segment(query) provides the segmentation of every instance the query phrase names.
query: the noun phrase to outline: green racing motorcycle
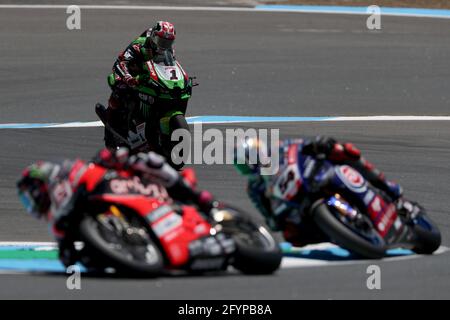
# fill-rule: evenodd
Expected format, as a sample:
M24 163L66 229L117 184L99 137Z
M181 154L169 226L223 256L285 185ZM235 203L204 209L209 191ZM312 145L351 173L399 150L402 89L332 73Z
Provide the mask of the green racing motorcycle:
M139 83L130 99L135 99L135 103L127 103L122 113L121 120L128 130L120 130L107 121L106 114L106 107L97 102L95 109L96 113L105 126L105 137L106 147L114 149L120 147L128 147L131 153L154 151L165 156L170 163L177 169L181 169L184 165L183 159L187 156L182 153L174 155L183 158L173 162L172 150L179 141L171 141L172 133L178 129L185 129L189 133L189 127L185 118L187 103L192 94L192 87L199 84L193 82L196 77L188 77L179 62L175 60L170 52L166 52L162 58L147 61L143 64L141 73L136 77ZM108 81L112 87L116 80L114 74L109 74Z

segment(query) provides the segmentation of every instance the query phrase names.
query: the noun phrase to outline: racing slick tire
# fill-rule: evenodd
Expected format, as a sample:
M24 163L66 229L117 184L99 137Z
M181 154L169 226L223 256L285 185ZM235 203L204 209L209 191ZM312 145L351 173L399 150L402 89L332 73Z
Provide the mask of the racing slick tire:
M414 252L420 254L431 254L439 248L441 244L441 234L436 224L427 216L425 212L422 212L418 218L422 221L419 223L415 223L412 227L413 233L415 234L416 238L415 242L417 243L413 249Z
M231 265L238 270L245 274L272 274L279 268L282 260L282 253L278 242L268 230L265 226L253 220L249 215L235 209L228 207L224 210L230 213L234 217L230 221L222 224L224 232L232 237L235 243L235 250Z
M320 200L313 205L311 210L313 218L317 225L333 242L342 247L361 257L372 259L379 259L385 256L386 248L385 246L378 246L359 236L335 217L329 209L326 204Z
M81 240L84 244L83 252L90 254L86 257L90 262L90 266L98 266L99 269L113 268L119 274L139 276L148 276L153 277L161 274L164 267L164 261L161 253L156 244L148 237L146 244L136 245L124 242L118 235L116 243L108 241L115 237L109 236L109 240L105 237L106 233L99 222L94 216L86 215L80 223L79 231ZM128 250L120 250L117 248L125 248Z

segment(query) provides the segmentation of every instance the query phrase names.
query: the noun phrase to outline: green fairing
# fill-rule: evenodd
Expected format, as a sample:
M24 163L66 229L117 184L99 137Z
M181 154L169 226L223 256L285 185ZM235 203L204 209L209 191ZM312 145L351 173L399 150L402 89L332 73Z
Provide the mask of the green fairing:
M139 86L138 89L139 92L147 94L151 96L155 97L157 96L156 91L146 86Z
M191 94L188 92L183 92L180 97L174 96L171 90L178 88L183 91L187 89L185 84L185 80L183 79L176 81L165 80L160 77L156 68L154 69L158 76L158 81L157 83L169 92L163 93L159 92L159 94L153 89L148 87L148 84L156 81L152 79L149 79L147 74L142 75L137 77L141 83L144 82L144 84L138 87L138 91L142 92L161 99L177 99L181 98L182 100L191 98ZM144 70L150 73L148 66L144 63ZM188 86L192 83L189 81Z
M140 50L141 52L141 53L146 61L149 60L150 60L150 55L149 55L147 50L143 47L142 46Z
M139 37L135 39L132 43L132 45L138 44L136 45L144 46L145 43L147 38L145 37Z

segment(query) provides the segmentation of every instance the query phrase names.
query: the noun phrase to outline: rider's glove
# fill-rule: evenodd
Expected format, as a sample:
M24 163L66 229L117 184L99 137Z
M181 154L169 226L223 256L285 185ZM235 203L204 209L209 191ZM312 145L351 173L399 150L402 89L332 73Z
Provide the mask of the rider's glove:
M332 161L336 162L355 161L359 160L361 157L361 153L359 149L355 147L352 143L339 144L337 143L331 151L328 158Z
M126 147L122 147L117 150L111 151L107 149L103 149L94 157L93 162L97 164L106 168L113 169L119 169L117 170L125 169L127 165L127 161L129 157L129 151Z
M124 81L128 86L132 88L137 86L138 84L138 80L130 75L131 74L127 74L126 76L125 74Z

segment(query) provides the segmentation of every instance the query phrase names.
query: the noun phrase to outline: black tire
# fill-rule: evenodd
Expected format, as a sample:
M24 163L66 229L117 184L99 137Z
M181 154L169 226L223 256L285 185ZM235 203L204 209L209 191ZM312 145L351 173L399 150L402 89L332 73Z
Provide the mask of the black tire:
M81 239L85 245L84 251L89 253L92 261L92 265L98 265L102 268L111 267L115 269L120 274L143 276L158 276L163 270L164 265L163 258L156 244L149 242L149 246L151 246L151 254L153 255L151 263L147 261L141 261L127 258L126 256L111 248L109 243L100 235L99 228L100 223L93 216L87 216L81 221L79 230Z
M256 274L261 275L274 273L280 266L282 259L282 253L277 242L265 227L260 226L261 234L267 233L263 235L266 239L274 242L275 246L263 248L257 248L248 245L244 242L234 237L236 246L234 257L233 267L245 274ZM270 238L266 237L270 234Z
M261 224L253 220L250 216L235 209L227 208L226 211L233 212L234 220L227 226L226 222L222 224L224 232L233 238L235 243L236 249L233 256L232 266L238 270L245 274L272 274L279 268L282 260L282 252L278 242L268 230Z
M359 236L348 227L338 220L323 202L320 201L312 206L312 215L314 220L318 227L338 245L356 254L361 257L372 259L378 259L385 256L386 248L385 246L377 246L371 243L360 236Z
M413 249L413 251L419 254L431 254L439 248L441 244L441 234L438 228L434 222L424 213L422 213L422 217L426 219L427 223L429 224L429 228L426 228L418 224L416 224L412 227L413 231L416 236L416 243L417 243Z

